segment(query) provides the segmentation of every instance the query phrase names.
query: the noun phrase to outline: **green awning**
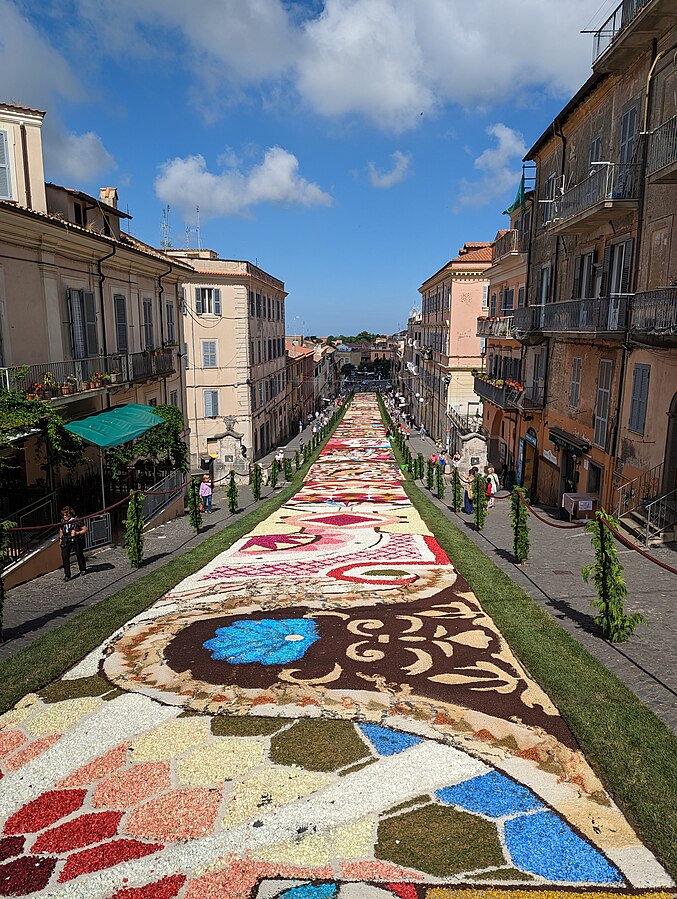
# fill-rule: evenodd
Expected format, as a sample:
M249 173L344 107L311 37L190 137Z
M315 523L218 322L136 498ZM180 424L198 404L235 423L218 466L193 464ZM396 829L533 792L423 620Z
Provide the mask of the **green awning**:
M90 443L103 448L111 448L130 441L142 435L155 426L164 422L164 419L153 411L153 407L139 404L128 404L123 406L115 407L65 425L65 429Z

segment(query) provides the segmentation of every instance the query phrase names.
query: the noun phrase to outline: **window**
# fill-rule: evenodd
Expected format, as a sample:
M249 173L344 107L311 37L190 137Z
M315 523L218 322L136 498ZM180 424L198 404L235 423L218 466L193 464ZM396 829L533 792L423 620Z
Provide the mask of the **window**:
M518 308L524 308L525 302L525 286L520 286L518 289Z
M272 340L268 338L267 344L268 356L268 360L272 359L273 357L273 353Z
M619 147L619 164L630 164L633 160L635 144L637 132L637 106L633 106L622 115L621 123Z
M484 285L482 291L482 307L485 311L488 307L489 285Z
M602 161L602 140L601 136L597 136L591 141L589 151L589 164L590 174L594 174L598 169L599 167L593 164Z
M195 309L197 315L207 314L221 316L221 300L219 288L203 287L197 287L195 290Z
M613 361L606 359L601 359L599 366L594 424L594 445L602 449L606 449L608 426L610 411L610 403Z
M250 317L254 317L255 313L255 300L253 291L249 290L248 294L249 302L249 313Z
M278 321L280 321L280 302L278 299L276 302L276 316Z
M629 430L640 434L644 433L646 418L648 399L650 369L650 365L640 364L635 364L633 370L632 391L629 426Z
M261 297L260 293L256 293L256 317L259 318L261 317Z
M497 308L497 295L494 291L491 295L490 312L490 317L495 317Z
M510 288L505 290L503 294L502 313L512 313L514 309L514 288Z
M8 142L7 132L3 130L0 133L0 199L9 200L13 199L10 172L10 166Z
M178 391L173 389L170 393L169 401L170 405L175 406L173 407L178 407Z
M143 322L144 344L144 349L150 349L154 347L153 315L152 300L148 298L143 298Z
M117 352L121 354L127 354L129 351L128 332L126 310L126 297L123 295L115 295L113 298L116 340Z
M217 390L204 390L204 418L216 418L219 413L219 394Z
M550 302L551 296L551 289L552 265L546 265L541 268L538 273L537 300L537 304L540 305Z
M166 339L169 344L175 344L175 326L174 305L172 302L168 302L166 306Z
M579 405L581 384L582 361L582 357L574 357L572 361L572 377L569 394L569 403L571 407L577 409Z
M84 227L87 225L87 210L85 206L79 202L75 201L73 205L74 213L74 218L75 224Z
M251 400L252 412L256 411L257 407L256 385L251 383L250 388Z
M593 298L594 253L590 252L574 258L574 272L573 295L573 299Z
M587 492L598 497L601 495L603 472L603 468L595 463L589 462Z
M189 364L188 343L184 342L184 365L185 369L189 369Z
M154 408L157 407L157 397L153 397L148 400L148 405Z
M202 356L202 368L217 368L217 342L214 340L201 340Z
M70 328L72 356L77 360L98 354L98 347L95 304L93 292L76 289L69 289L67 295L68 316Z

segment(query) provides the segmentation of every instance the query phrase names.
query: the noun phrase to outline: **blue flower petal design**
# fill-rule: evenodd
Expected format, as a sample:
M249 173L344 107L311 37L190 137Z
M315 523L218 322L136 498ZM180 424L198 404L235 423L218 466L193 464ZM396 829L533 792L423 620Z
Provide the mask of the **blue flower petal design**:
M278 895L277 899L333 899L337 894L337 884L333 883L316 884L308 883L297 886L291 888Z
M371 724L358 724L359 728L373 746L378 754L382 756L390 756L401 752L421 742L421 738L405 733L389 730L380 726Z
M217 629L215 637L205 642L202 646L211 652L214 660L228 662L232 664L260 663L266 665L280 665L301 659L313 643L319 640L317 625L313 620L298 618L278 620L274 619L244 620L237 621L229 626Z
M623 878L619 871L608 862L606 858L569 828L566 824L552 812L544 811L511 819L505 822L505 840L514 864L521 869L541 876L551 881L582 884L623 884Z
M529 790L496 771L492 771L484 775L478 776L454 786L441 789L435 793L444 803L495 818L532 811L543 807L542 801Z

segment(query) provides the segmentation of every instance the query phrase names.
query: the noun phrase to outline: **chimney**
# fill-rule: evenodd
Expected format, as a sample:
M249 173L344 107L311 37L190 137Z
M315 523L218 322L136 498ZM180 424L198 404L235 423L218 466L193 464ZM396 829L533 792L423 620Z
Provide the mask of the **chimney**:
M118 208L118 196L117 189L113 187L101 187L99 193L99 197L101 201L116 209Z

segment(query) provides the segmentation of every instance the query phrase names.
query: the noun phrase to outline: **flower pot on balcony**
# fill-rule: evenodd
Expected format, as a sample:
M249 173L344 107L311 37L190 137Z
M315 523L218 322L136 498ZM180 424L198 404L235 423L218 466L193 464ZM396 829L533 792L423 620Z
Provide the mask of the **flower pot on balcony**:
M75 389L74 385L62 385L60 389L61 395L70 395L74 393Z
M110 376L111 380L111 384L118 384L120 381L120 373L118 372L112 372Z

